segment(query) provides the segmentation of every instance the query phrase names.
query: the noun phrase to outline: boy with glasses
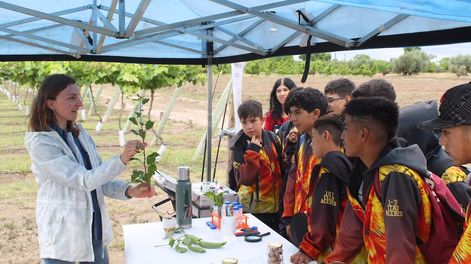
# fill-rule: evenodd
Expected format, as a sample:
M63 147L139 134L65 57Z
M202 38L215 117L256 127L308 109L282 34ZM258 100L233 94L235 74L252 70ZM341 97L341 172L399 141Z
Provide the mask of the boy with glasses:
M329 111L333 112L340 116L344 108L346 103L348 103L351 99L351 93L355 88L355 84L351 80L344 78L334 80L330 81L326 86L324 90L325 95L326 95L329 107Z

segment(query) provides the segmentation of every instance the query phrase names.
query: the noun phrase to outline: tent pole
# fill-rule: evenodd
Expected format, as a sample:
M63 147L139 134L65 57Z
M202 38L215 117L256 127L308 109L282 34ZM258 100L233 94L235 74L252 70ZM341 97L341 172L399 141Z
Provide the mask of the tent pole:
M213 56L211 52L208 52L207 76L207 94L208 92L207 98L207 102L208 106L207 111L207 128L208 126L206 137L207 142L206 147L206 161L205 165L206 169L206 179L207 181L211 181L211 153L212 145L211 147L212 133L212 96L212 62Z
M93 52L96 52L97 44L97 32L93 31L92 33L93 47ZM92 14L92 23L95 28L97 25L97 13L93 11ZM97 7L97 0L93 0L93 7L95 11Z

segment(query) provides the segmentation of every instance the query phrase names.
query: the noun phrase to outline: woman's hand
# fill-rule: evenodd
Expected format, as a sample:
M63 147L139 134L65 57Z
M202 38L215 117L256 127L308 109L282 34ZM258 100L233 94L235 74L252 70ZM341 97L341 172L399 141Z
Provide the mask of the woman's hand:
M127 192L128 196L135 198L148 198L152 197L155 193L155 189L147 183L145 182L141 183L140 183L137 185L128 187L128 188Z
M122 153L120 156L121 161L125 164L127 164L134 155L138 153L145 148L145 146L141 141L137 140L132 140L127 142Z

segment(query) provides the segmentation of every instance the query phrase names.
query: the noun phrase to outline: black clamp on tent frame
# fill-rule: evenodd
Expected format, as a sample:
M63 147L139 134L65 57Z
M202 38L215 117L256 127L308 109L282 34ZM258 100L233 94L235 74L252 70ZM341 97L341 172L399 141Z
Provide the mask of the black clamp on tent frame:
M311 57L311 43L312 35L309 35L306 46L306 53L304 71L301 80L302 83L305 83L307 79L307 77L309 73ZM295 11L298 13L298 24L301 25L301 17L306 23L310 23L310 19L300 10Z

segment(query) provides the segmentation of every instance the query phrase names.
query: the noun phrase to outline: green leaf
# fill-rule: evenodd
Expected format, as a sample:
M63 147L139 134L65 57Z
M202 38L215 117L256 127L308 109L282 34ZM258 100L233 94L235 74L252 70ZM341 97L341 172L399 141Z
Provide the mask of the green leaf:
M157 169L155 164L152 164L148 166L148 177L151 178L155 173Z
M145 182L145 176L143 171L134 170L131 176L131 181L134 182L138 183Z
M171 238L170 236L168 244L171 246L169 247L173 247L174 243L175 245L175 240L172 236Z
M145 129L148 130L152 128L154 124L154 122L150 120L148 120L145 125Z
M138 125L137 121L135 117L130 117L129 120L130 121L135 125Z
M149 164L155 164L156 156L157 158L158 154L157 152L152 152L154 153L149 154L146 159L148 165Z
M144 141L146 137L146 131L145 131L141 129L139 129L139 135Z
M218 201L218 199L215 193L211 191L209 191L204 194L204 195L208 197L213 203L214 205L221 206L222 204L223 203L219 204Z
M215 196L215 201L217 206L218 205L220 208L223 205L224 201L223 192L220 192L219 194Z
M180 246L180 243L177 243L175 247L175 250L179 253L183 253L187 252L187 248L185 247Z
M213 192L209 191L203 194L208 197L210 200L215 201L215 194Z
M147 103L147 101L148 103L150 99L148 98L146 98L142 100L142 103L143 105Z
M164 239L170 238L170 239L174 238L172 236L174 234L184 233L184 229L180 228L176 228L172 230L168 232L167 231ZM176 240L174 239L174 243L181 241L178 239Z
M131 129L131 132L136 135L139 136L140 135L140 131L139 130Z

